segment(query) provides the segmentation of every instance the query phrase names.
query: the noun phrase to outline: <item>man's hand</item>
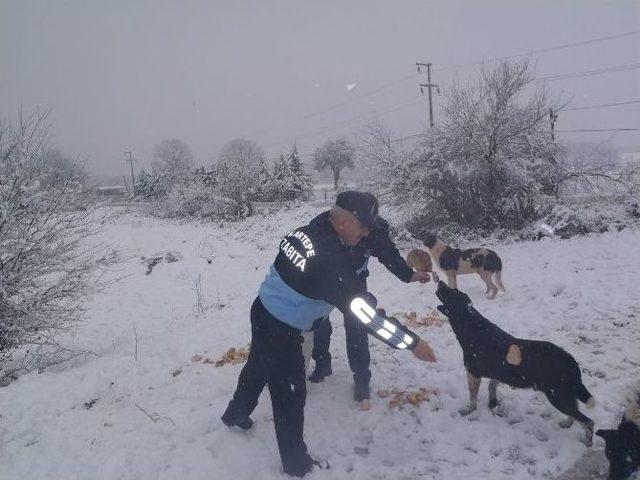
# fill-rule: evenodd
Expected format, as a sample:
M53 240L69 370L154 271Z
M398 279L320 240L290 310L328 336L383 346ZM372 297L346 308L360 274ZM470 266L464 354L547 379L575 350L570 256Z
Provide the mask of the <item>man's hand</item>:
M421 339L420 338L417 345L412 351L415 357L423 361L428 362L437 362L436 356L431 348L428 343Z
M429 282L431 278L429 273L428 272L420 271L415 271L410 280L410 282L419 282L424 284L425 283Z

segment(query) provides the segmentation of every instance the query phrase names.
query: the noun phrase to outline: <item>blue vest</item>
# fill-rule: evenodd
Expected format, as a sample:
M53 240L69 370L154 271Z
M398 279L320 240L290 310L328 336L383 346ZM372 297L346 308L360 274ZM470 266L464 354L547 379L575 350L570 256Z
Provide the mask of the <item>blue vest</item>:
M272 315L281 321L297 329L306 331L311 330L315 319L328 317L334 306L323 300L312 299L304 296L285 283L276 270L273 264L259 289L258 295L266 310Z

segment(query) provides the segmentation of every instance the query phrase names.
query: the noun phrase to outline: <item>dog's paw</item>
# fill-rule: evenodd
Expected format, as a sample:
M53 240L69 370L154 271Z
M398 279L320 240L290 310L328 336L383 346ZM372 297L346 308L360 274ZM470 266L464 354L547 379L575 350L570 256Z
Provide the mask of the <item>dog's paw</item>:
M573 425L574 421L573 419L568 418L558 422L559 427L565 429L569 428Z
M468 407L463 408L458 410L458 413L462 416L467 416L476 411L477 407L468 406Z
M489 409L493 410L494 409L499 406L499 403L497 399L490 399L490 400L488 404Z
M496 416L501 418L505 418L509 415L506 409L503 404L498 403L498 405L493 409L490 411Z

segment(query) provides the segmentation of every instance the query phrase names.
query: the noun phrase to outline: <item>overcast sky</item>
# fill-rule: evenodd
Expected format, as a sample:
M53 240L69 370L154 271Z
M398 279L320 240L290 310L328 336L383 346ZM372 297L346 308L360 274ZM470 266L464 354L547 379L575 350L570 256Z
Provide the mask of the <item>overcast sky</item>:
M89 157L91 169L117 175L124 172L124 151L132 149L140 167L149 163L153 145L167 138L181 138L191 147L200 164L210 163L226 141L240 137L255 140L272 157L297 142L300 152L308 154L328 138L352 136L374 117L391 125L398 136L416 134L425 128L427 116L426 97L420 97L417 84L425 79L416 72L415 61L433 62L433 81L446 88L456 76L463 81L477 74L479 67L453 68L449 67L638 31L632 35L531 55L540 77L640 63L640 1L532 1L426 1L410 0L164 1L153 0L99 1L42 1L0 0L0 113L3 118L13 117L19 106L53 108L54 143L66 153ZM570 99L574 107L640 100L640 70L632 65L629 70L547 82L552 94ZM557 129L640 128L640 103L613 107L561 112ZM640 131L596 134L566 133L561 136L572 140L612 138L619 146L640 146ZM435 96L436 122L442 97Z

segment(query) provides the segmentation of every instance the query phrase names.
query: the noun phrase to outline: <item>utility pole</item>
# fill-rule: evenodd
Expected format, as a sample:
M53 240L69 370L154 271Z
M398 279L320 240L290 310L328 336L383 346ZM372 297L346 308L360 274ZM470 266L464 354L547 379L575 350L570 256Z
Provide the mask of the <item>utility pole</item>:
M135 195L135 179L134 174L133 163L132 152L130 151L126 151L125 153L124 151L125 158L125 162L127 162L130 164L132 181L132 195Z
M431 63L425 63L415 62L419 73L421 73L421 67L427 67L427 84L421 83L419 85L422 94L424 95L424 88L428 88L429 114L429 124L432 129L434 125L433 115L432 94L432 88L437 88L439 94L439 85L431 83L431 75L430 71Z
M558 114L556 112L555 113L553 108L549 108L549 112L551 131L551 137L552 141L555 141L555 135L554 131L555 127L555 122L556 122L558 118Z

